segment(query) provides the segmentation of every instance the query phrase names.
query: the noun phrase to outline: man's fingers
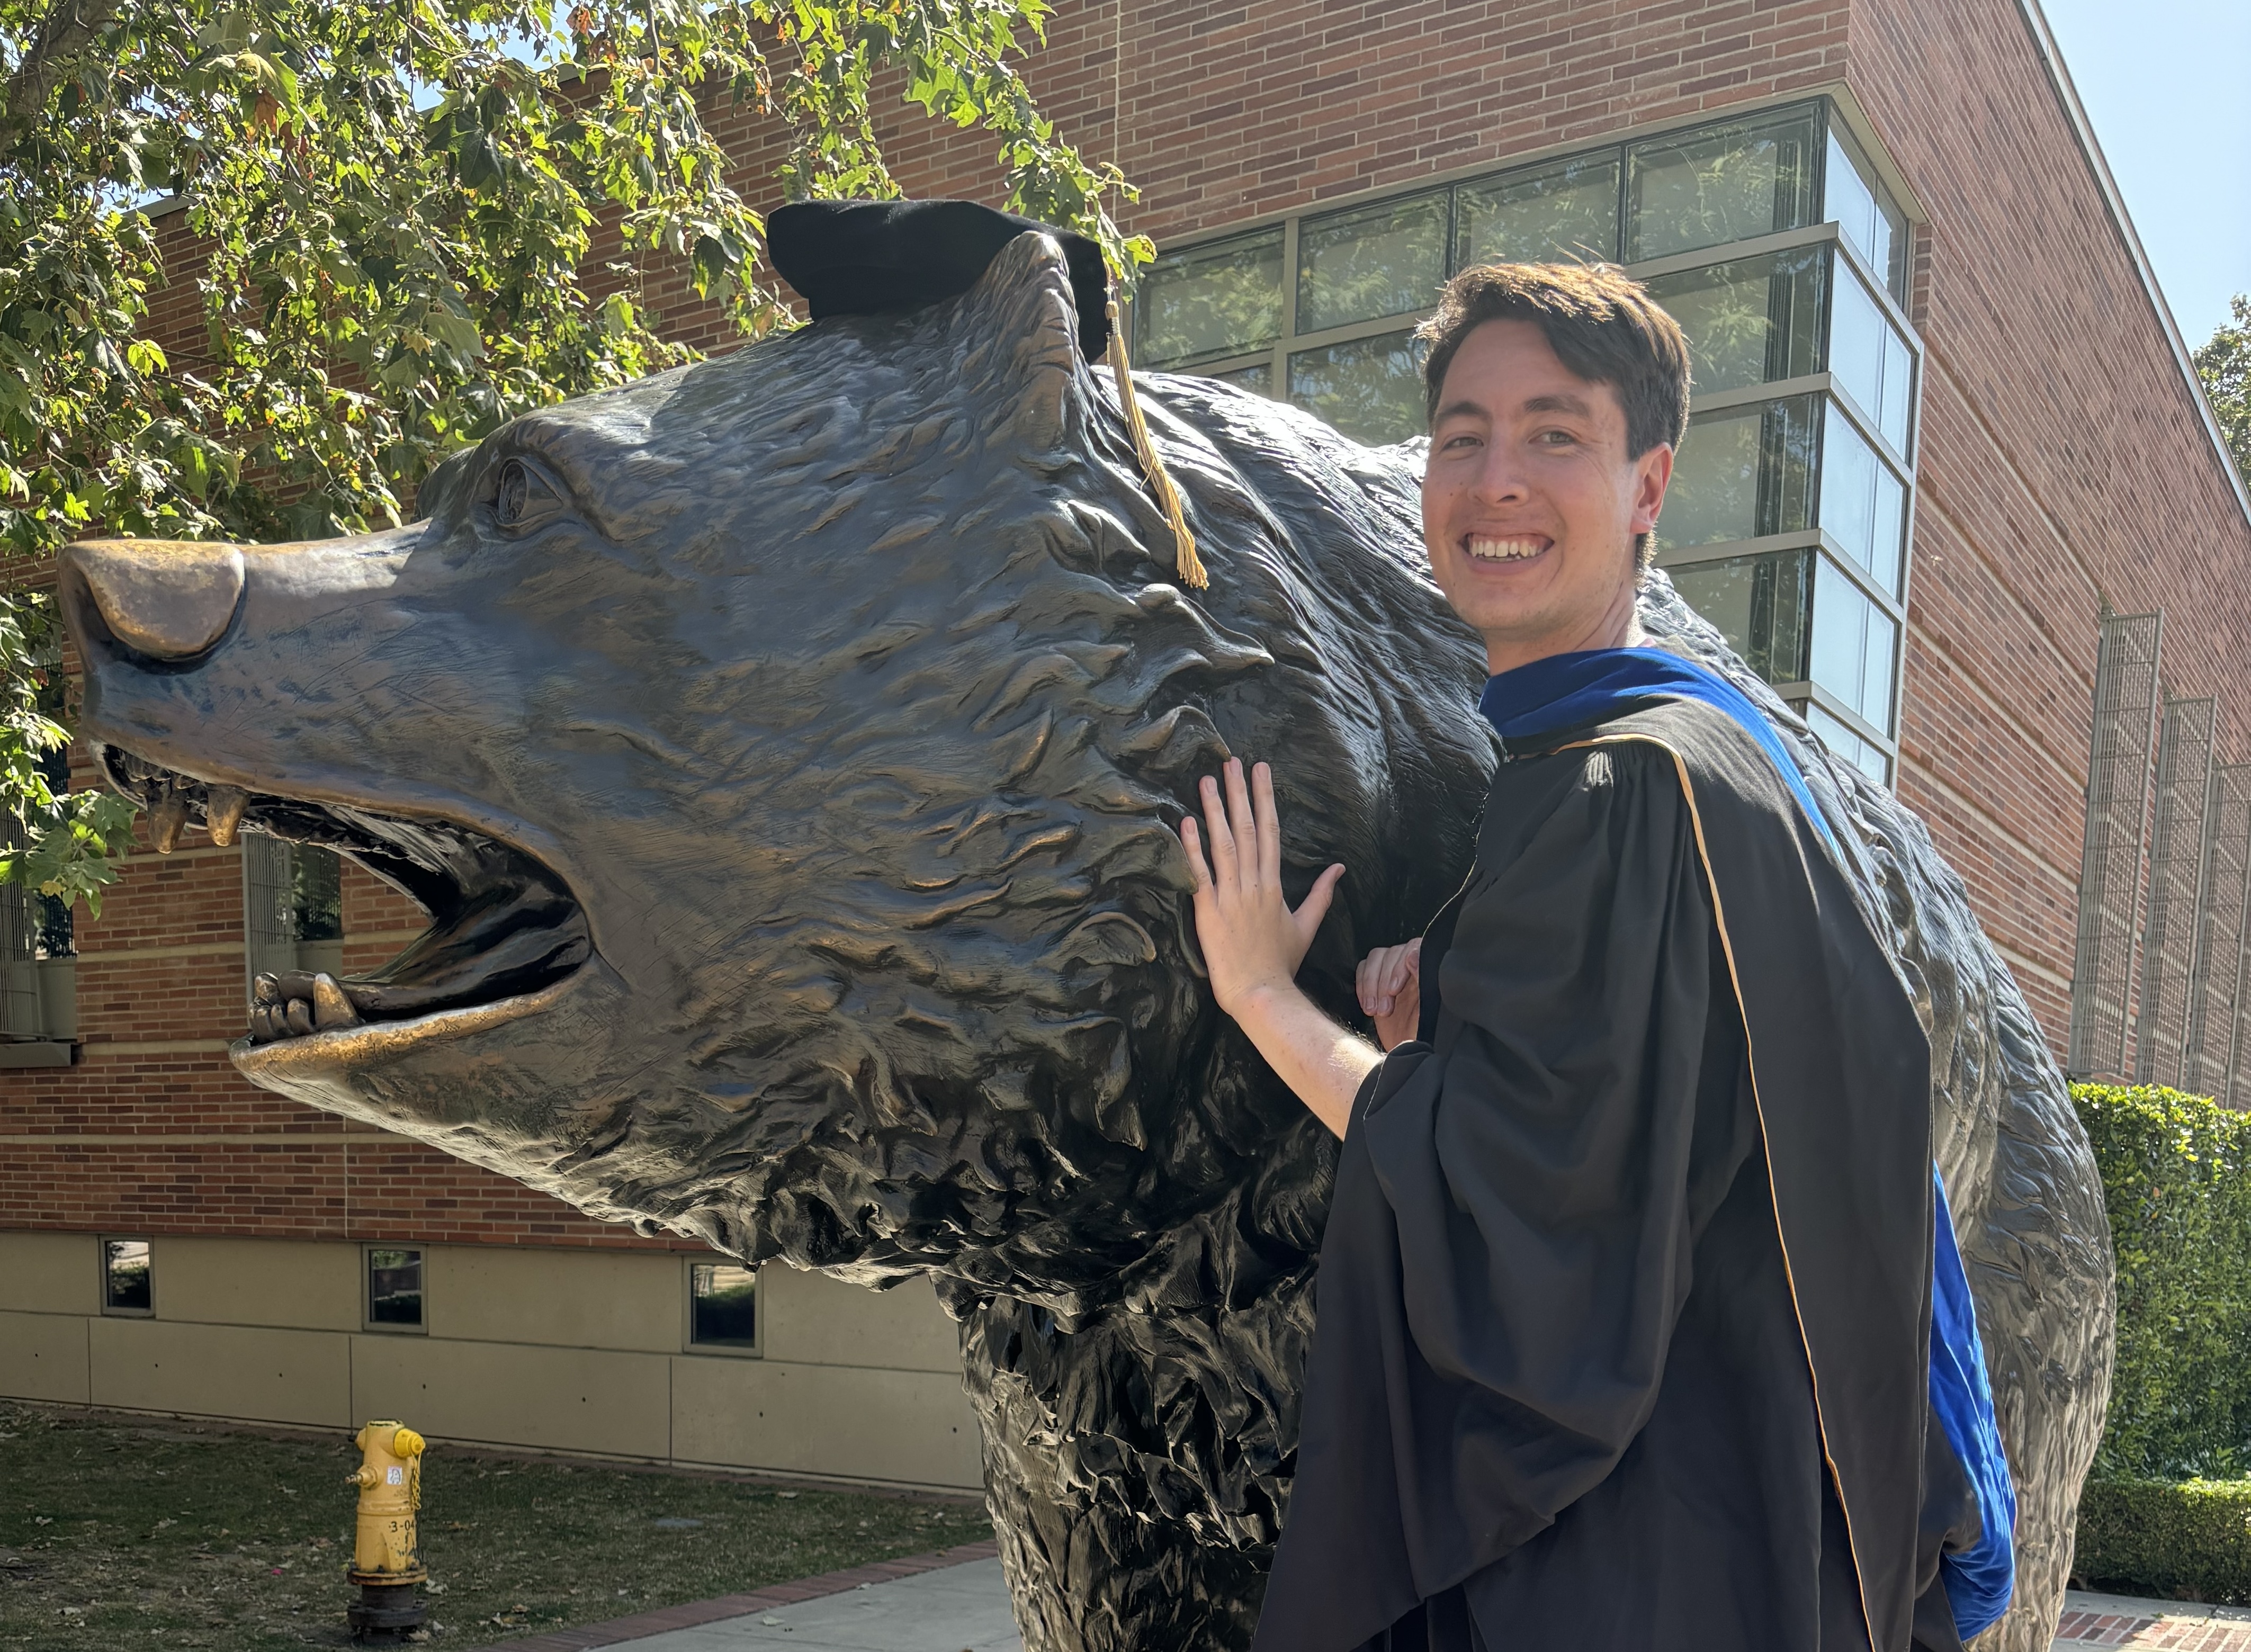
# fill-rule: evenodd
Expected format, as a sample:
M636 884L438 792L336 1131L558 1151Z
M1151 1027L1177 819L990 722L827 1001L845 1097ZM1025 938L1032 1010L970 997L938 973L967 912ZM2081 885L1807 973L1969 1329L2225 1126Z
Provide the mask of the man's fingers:
M1183 816L1180 829L1185 854L1190 867L1195 893L1200 895L1208 893L1211 888L1213 881L1202 851L1196 823L1192 816Z
M1251 807L1243 765L1239 759L1230 758L1223 767L1223 780L1229 826L1237 864L1237 874L1247 886L1257 884L1259 867L1257 821Z
M1345 871L1343 864L1333 864L1319 875L1305 901L1293 914L1302 940L1309 946L1332 902L1335 889Z
M1252 802L1256 817L1258 876L1264 887L1279 888L1281 858L1279 822L1270 765L1261 761L1251 769Z
M1233 888L1240 882L1236 844L1217 782L1207 777L1200 785L1215 885Z

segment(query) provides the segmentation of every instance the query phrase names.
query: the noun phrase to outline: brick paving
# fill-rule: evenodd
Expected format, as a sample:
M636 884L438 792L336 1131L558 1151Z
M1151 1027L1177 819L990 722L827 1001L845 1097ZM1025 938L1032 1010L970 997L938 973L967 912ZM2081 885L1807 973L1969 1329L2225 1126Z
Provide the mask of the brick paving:
M2174 1652L2251 1652L2251 1620L2238 1612L2224 1618L2213 1616L2214 1608L2171 1602L2137 1601L2116 1597L2074 1596L2070 1597L2058 1626L2055 1652L2073 1652L2081 1648L2123 1648Z
M764 1589L664 1607L612 1620L492 1644L486 1652L578 1652L628 1642L669 1631L689 1628L786 1607L871 1585L885 1583L958 1565L997 1557L997 1541L987 1539L934 1552L901 1558L772 1586Z

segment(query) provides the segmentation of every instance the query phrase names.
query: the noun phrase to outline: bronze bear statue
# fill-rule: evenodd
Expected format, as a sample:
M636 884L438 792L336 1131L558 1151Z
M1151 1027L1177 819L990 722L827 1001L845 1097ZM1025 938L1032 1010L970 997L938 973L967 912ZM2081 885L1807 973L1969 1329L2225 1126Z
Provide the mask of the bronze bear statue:
M436 921L397 961L317 1000L267 1006L233 1058L257 1083L481 1163L598 1215L881 1287L929 1275L958 1324L1007 1571L1030 1652L1245 1647L1287 1500L1333 1144L1216 1011L1202 983L1175 823L1198 776L1233 752L1274 758L1296 895L1332 860L1350 869L1304 978L1345 1014L1355 957L1417 931L1463 876L1494 754L1475 708L1482 653L1427 577L1411 451L1364 449L1296 411L1213 382L1153 376L1144 402L1213 576L1208 591L1185 591L1106 378L1084 363L1058 245L1026 233L965 294L904 314L833 318L723 357L520 418L432 478L421 523L355 538L287 546L81 544L66 556L60 595L86 667L84 722L113 782L151 806L333 846L419 900ZM2018 1605L1986 1645L2045 1647L2069 1567L2074 1503L2104 1415L2113 1310L2108 1234L2091 1154L2027 1008L1920 824L1883 791L1834 762L1657 573L1642 601L1654 638L1725 670L1787 731L1931 1034L1936 1151L1953 1197L2021 1503Z

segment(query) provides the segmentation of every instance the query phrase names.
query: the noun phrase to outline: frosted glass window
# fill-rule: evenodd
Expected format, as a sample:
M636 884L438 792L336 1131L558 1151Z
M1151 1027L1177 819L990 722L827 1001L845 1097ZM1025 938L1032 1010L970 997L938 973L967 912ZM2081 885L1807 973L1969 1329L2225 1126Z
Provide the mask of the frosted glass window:
M1136 364L1159 369L1243 353L1271 343L1281 334L1283 238L1278 229L1161 257L1145 275L1133 309Z
M1810 727L1835 756L1859 769L1878 785L1890 785L1890 760L1882 749L1861 737L1858 733L1818 705L1810 702L1800 708Z
M1899 453L1908 454L1914 363L1910 347L1857 277L1841 269L1834 280L1828 368Z
M1896 653L1896 626L1835 564L1818 557L1816 563L1810 677L1883 733L1891 733L1892 678Z
M1894 598L1900 597L1906 508L1906 487L1833 402L1825 403L1825 429L1821 465L1819 524L1837 544Z
M1634 144L1628 151L1626 258L1631 263L1804 226L1812 220L1816 125L1813 110L1799 108Z
M1771 683L1786 683L1805 680L1811 590L1810 550L1794 550L1685 565L1669 571L1676 589L1686 602L1720 631L1732 649Z
M1646 284L1650 293L1680 325L1690 344L1693 385L1698 393L1715 392L1817 372L1819 315L1827 255L1822 249L1808 247L1759 259L1720 264L1652 279Z
M1499 262L1610 261L1617 259L1619 154L1610 150L1595 156L1580 156L1460 187L1457 194L1455 265L1458 269Z
M1409 333L1403 331L1292 354L1289 362L1290 400L1354 439L1371 445L1396 443L1426 432L1423 391Z
M1434 306L1446 274L1448 197L1444 190L1306 221L1299 232L1296 332L1302 335L1355 322L1423 311Z
M1801 397L1693 418L1677 459L1657 533L1665 546L1685 547L1801 529L1810 525L1814 427L1812 398Z
M1825 184L1826 217L1839 224L1841 235L1895 297L1905 301L1906 218L1850 139L1832 126L1828 135Z

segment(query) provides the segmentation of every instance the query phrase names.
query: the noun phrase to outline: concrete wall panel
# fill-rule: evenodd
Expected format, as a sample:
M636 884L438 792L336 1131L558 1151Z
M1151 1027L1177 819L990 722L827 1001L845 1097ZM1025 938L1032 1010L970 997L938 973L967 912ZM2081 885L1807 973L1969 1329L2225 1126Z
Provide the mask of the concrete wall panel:
M87 1319L78 1316L0 1311L0 1396L79 1405L89 1403Z
M432 1337L670 1353L682 1347L682 1265L676 1255L495 1247L439 1247L426 1254L426 1318Z
M0 1232L0 1310L87 1315L100 1311L99 1239L90 1233Z
M353 1339L353 1406L362 1418L395 1417L433 1438L661 1460L670 1455L669 1373L667 1356L368 1334Z
M158 1313L167 1321L357 1331L362 1324L360 1248L356 1244L164 1236L154 1244Z
M760 1269L758 1296L761 1351L771 1360L939 1372L958 1377L960 1366L958 1333L927 1283L911 1282L883 1293L777 1264Z
M982 1486L980 1441L975 1420L958 1375L789 1364L770 1359L683 1355L673 1362L673 1447L678 1461L874 1480L905 1484L973 1490Z
M101 1407L171 1412L318 1427L349 1427L350 1409L349 1337L331 1332L175 1323L161 1319L111 1317L87 1320L91 1360L91 1403Z

